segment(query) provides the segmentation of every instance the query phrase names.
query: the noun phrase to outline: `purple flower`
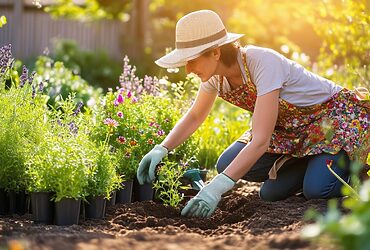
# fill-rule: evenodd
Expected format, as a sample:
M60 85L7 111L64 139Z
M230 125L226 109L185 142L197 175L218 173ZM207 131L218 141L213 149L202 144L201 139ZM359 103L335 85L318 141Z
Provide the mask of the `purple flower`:
M131 91L128 91L127 96L127 98L131 98L132 94Z
M39 85L39 92L43 92L44 87L44 83L41 81Z
M126 139L126 138L122 136L118 136L117 141L121 144L125 144L127 140Z
M123 116L124 116L122 111L118 111L117 114L118 117L123 118Z
M132 103L134 103L138 102L138 98L134 97L132 99Z
M163 130L158 130L157 133L158 136L162 136L166 134L165 133Z
M68 123L69 129L71 133L71 134L76 135L77 135L78 131L78 128L76 124L74 123L76 122L71 121L73 122Z
M34 99L36 95L36 88L33 84L32 86L32 98Z
M26 66L24 64L23 66L22 73L20 77L20 87L23 87L28 79L28 70Z
M83 107L83 103L84 102L80 101L77 106L76 110L74 111L73 116L76 116L80 113L81 109L82 105Z
M7 45L6 45L0 48L0 64L1 74L5 73L6 69L11 66L11 65L14 60L12 59L11 44Z
M124 96L123 98L122 94L119 94L116 99L117 103L120 104L124 102Z
M30 75L28 79L29 84L32 84L33 82L34 77L36 73L34 70Z

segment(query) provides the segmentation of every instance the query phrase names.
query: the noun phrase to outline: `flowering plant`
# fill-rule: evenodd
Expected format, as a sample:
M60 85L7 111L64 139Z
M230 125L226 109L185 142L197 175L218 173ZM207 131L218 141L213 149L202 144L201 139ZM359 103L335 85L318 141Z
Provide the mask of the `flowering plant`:
M12 46L8 45L0 48L1 61L0 62L0 128L0 187L14 191L25 190L28 180L25 172L27 159L30 153L40 142L43 138L44 132L47 126L45 121L46 107L45 103L47 98L38 92L42 89L42 84L38 85L34 83L33 74L29 75L26 67L23 67L21 76L13 77L14 72L17 74L13 67L14 58L12 58L11 47Z
M45 132L44 137L39 144L34 150L27 162L27 174L30 180L28 190L32 192L51 191L55 192L55 200L58 201L63 198L83 198L86 194L86 190L88 183L89 169L94 168L96 153L96 147L94 142L89 137L88 132L88 120L80 113L81 105L75 106L73 96L71 94L68 98L59 102L57 107L48 113L48 117L49 129Z

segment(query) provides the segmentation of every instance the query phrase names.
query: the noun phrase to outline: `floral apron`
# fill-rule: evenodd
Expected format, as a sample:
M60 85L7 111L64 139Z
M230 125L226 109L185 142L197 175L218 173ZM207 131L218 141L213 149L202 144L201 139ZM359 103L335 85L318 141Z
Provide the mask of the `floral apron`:
M282 156L276 161L269 174L270 179L275 179L278 170L286 161L292 157L301 157L323 153L336 154L342 149L346 151L351 160L356 160L365 164L367 157L370 152L370 107L369 92L364 88L359 88L353 91L344 88L333 96L326 102L309 106L301 107L296 106L282 99L279 100L279 112L277 122L267 152L271 153L282 154ZM219 95L222 99L248 111L253 112L257 95L256 86L252 83L246 62L246 55L242 51L242 56L246 74L246 80L244 84L233 90L224 93L223 88L223 77L220 75L220 90ZM252 137L252 131L248 129L237 141L247 143L251 141Z

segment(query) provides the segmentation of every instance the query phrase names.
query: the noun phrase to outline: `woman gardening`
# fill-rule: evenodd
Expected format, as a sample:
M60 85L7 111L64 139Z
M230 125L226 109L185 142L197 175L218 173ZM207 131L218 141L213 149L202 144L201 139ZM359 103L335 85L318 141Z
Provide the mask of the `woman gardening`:
M273 50L250 45L242 48L235 42L244 35L227 32L220 18L215 12L208 10L200 10L186 15L177 22L176 31L176 49L155 62L160 66L166 68L185 66L187 73L195 73L202 81L195 101L188 111L178 122L162 143L156 146L141 160L137 173L138 183L152 182L155 177L155 167L167 153L178 146L194 133L208 115L217 96L241 108L253 112L252 129L247 131L224 151L217 161L218 174L193 198L189 201L181 212L182 216L197 217L208 217L214 212L223 194L232 189L238 179L244 179L248 181L263 182L260 191L260 198L267 201L279 201L300 192L308 199L341 197L341 182L327 169L327 163L344 180L349 181L351 161L355 160L365 164L367 156L370 151L370 101L364 97L369 93L364 88L353 91L344 88L307 70Z

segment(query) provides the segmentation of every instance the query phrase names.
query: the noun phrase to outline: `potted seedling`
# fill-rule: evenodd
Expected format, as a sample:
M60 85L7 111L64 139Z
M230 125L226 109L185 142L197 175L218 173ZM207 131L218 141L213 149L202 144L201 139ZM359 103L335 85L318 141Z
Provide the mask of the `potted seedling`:
M117 175L116 170L116 164L117 160L111 152L109 152L109 148L106 144L102 144L97 148L96 153L96 158L94 164L90 167L88 176L87 197L85 207L86 218L97 219L102 219L105 214L106 199L109 199L111 195L113 190L117 188L121 182L121 178Z
M46 162L52 166L49 175L52 180L51 188L55 193L55 223L58 225L65 225L78 224L79 219L81 199L84 199L86 195L86 190L88 183L88 170L94 166L94 162L96 150L96 145L89 137L89 125L90 121L83 115L79 113L80 105L75 111L74 96L70 95L66 100L62 100L58 106L51 112L50 117L52 130L47 137L47 146L43 152L40 152L40 157Z
M31 200L33 220L37 223L53 224L53 218L54 210L54 203L52 200L54 197L53 187L55 181L53 173L54 161L47 159L52 159L60 153L56 150L50 150L49 148L52 144L51 140L53 136L47 136L47 133L45 137L38 146L35 150L33 157L29 159L26 173L29 179L27 190L31 195ZM48 154L44 153L48 152Z
M181 179L185 171L185 166L182 164L178 164L177 162L165 161L157 170L157 179L154 183L154 190L155 188L156 199L160 200L164 205L168 205L173 207L177 207L184 198L180 191L182 189L188 189L182 184Z
M27 208L26 203L26 195L25 190L27 186L26 166L26 162L29 156L29 152L35 147L43 136L44 119L45 109L45 97L39 94L39 87L33 84L33 74L29 75L26 67L23 67L22 76L18 77L17 72L12 68L13 62L11 55L10 46L4 46L0 51L2 58L0 76L0 128L0 191L1 189L0 214L13 213L24 214ZM8 79L6 88L5 83Z

